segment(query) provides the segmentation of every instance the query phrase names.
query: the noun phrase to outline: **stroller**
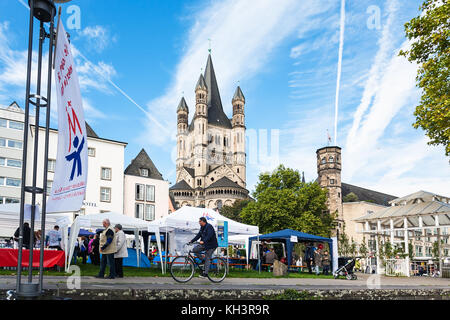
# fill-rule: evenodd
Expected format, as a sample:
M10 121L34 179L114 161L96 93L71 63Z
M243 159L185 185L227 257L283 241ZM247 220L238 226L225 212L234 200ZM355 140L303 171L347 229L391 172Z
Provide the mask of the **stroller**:
M345 276L347 280L356 280L357 278L358 277L354 274L353 269L355 265L356 261L356 258L353 258L349 260L348 259L347 263L342 266L336 270L333 274L334 278L338 280L339 276Z

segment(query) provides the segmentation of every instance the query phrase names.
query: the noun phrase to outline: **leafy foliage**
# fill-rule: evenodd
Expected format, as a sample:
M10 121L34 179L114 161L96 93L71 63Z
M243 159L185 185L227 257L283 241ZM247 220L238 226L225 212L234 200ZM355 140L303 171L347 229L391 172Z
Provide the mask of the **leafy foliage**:
M444 145L446 155L450 155L450 0L424 0L420 9L423 11L421 15L410 20L405 26L406 37L412 42L410 49L405 51L401 50L400 55L407 57L410 62L416 62L419 66L418 73L416 78L417 84L422 90L421 100L415 111L416 121L413 125L416 129L421 127L430 139L429 145Z
M242 209L246 207L250 202L250 200L237 200L230 206L228 206L224 205L221 210L220 213L224 216L232 220L243 223L241 216L240 216Z
M355 202L359 201L359 199L357 195L355 193L351 192L350 193L346 195L343 199L343 202Z
M259 182L253 195L257 202L250 202L241 212L242 221L245 223L258 225L261 232L265 233L277 231L288 228L304 232L326 237L330 236L331 232L335 225L335 214L329 214L326 210L327 190L320 187L316 182L302 183L299 171L287 168L281 164L273 173L263 173L259 175Z

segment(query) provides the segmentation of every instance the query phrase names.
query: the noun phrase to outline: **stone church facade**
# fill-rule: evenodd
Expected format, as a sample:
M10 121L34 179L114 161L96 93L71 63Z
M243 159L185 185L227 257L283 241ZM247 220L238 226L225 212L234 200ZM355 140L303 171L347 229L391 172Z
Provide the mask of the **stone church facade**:
M183 96L177 108L177 142L176 183L170 189L170 195L174 200L176 209L186 205L190 206L222 209L222 205L230 205L238 199L248 199L248 192L246 185L245 118L245 98L239 85L236 89L231 102L233 107L231 120L224 112L211 57L209 54L204 74L201 74L195 88L195 107L193 117L189 125L189 108Z

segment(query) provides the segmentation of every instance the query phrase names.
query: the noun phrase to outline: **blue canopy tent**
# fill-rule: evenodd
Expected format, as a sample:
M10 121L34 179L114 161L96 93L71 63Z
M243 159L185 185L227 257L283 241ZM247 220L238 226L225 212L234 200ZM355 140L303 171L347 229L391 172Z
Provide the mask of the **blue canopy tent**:
M289 229L285 229L283 230L263 235L253 237L249 238L249 246L251 251L253 241L257 241L259 239L260 241L265 240L277 241L277 240L285 242L287 253L288 265L292 265L292 255L293 247L295 242L291 242L291 237L293 236L297 237L298 242L324 242L329 244L330 250L330 261L333 261L333 256L332 239L309 234Z
M83 236L88 237L91 235L95 235L95 233L91 232L87 231L89 230L83 229L80 228L80 230L78 236L81 237ZM68 229L70 235L70 228L71 230L70 226Z

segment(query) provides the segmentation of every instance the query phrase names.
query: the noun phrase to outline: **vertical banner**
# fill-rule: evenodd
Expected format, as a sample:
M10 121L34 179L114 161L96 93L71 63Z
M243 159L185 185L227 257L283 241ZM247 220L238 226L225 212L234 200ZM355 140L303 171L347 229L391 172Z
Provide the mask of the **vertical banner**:
M55 78L58 112L58 140L56 166L53 184L47 207L47 212L66 212L79 211L85 196L88 164L87 139L83 109L78 77L67 36L61 21L58 24L56 48L55 51Z
M218 246L221 247L227 248L228 246L228 221L224 221L218 220L217 223L217 234Z

